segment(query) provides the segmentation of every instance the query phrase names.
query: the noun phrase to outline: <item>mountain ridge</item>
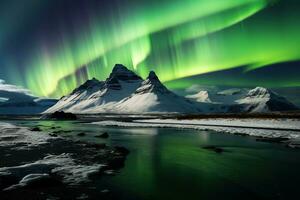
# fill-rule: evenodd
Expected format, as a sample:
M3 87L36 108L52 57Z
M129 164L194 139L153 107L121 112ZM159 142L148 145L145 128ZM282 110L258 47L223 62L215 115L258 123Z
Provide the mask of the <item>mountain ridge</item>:
M124 112L137 113L160 112L177 113L175 112L188 113L194 113L201 112L201 109L196 104L181 96L177 95L169 90L162 84L157 76L154 71L150 71L148 77L142 83L140 87L136 89L136 90L133 94L119 102L116 106L120 112Z
M85 83L73 90L73 92L63 98L44 113L49 113L57 111L63 111L84 114L109 113L184 113L202 113L253 112L269 112L278 110L281 108L291 110L298 108L281 96L265 88L258 87L251 90L235 89L231 89L213 94L208 91L199 91L198 97L203 99L197 100L197 94L184 97L176 94L169 90L165 85L161 83L154 71L150 71L148 77L144 80L139 76L121 64L116 64L109 76L105 81L100 81L94 78L85 82ZM218 97L217 102L211 95Z
M243 88L241 89L236 88L228 89L220 91L208 91L202 90L197 93L193 95L187 95L186 97L198 102L210 102L210 103L227 105L228 107L227 112L232 113L260 113L278 111L283 111L298 110L299 108L290 102L285 98L281 96L275 92L269 89L262 87L257 87L253 89L247 89Z

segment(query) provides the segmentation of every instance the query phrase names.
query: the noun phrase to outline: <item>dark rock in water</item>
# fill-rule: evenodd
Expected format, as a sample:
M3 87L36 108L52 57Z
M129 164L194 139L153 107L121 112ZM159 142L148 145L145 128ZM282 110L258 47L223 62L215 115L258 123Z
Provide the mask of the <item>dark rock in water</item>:
M50 133L49 136L54 137L58 137L58 135L54 133Z
M54 134L62 133L62 131L55 131L51 132Z
M272 138L260 137L256 139L256 141L263 142L277 143L281 143L290 140L287 138L283 138L277 137L279 138Z
M124 147L119 146L115 146L113 151L111 151L113 155L109 158L108 158L106 167L103 168L103 173L108 170L115 170L123 168L125 165L126 156L129 154L129 150Z
M106 144L102 144L104 143L100 144L94 143L95 144L90 144L87 146L98 149L103 149L107 147Z
M54 126L49 129L57 129L61 127L58 126L56 127Z
M223 153L224 151L224 149L219 147L213 146L206 146L202 148L204 149L213 151L217 153Z
M47 119L65 120L77 120L77 116L75 114L71 113L66 113L63 111L57 111L51 114L48 114L42 117L42 118Z
M125 157L123 156L115 156L111 158L108 163L108 169L119 169L124 167L125 165Z
M85 136L86 134L82 132L80 133L78 133L77 136Z
M32 128L31 131L33 131L37 132L42 131L39 127L34 127L36 128Z
M123 155L128 155L129 154L129 150L124 147L120 146L116 146L115 148L114 146L115 151L120 154Z
M110 135L106 132L100 135L95 136L95 137L100 138L108 138L109 136Z

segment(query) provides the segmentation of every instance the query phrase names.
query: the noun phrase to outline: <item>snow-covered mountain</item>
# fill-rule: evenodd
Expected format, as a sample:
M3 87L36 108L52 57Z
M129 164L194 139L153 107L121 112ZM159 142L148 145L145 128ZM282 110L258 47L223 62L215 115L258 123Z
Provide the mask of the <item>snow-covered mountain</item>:
M215 104L236 104L236 101L242 98L247 94L248 90L247 89L231 88L233 89L219 90L201 90L195 94L185 96L188 98L198 102L209 102Z
M274 92L268 89L261 87L257 87L253 89L235 88L219 91L200 91L193 95L187 95L186 97L191 99L197 102L210 102L214 104L222 105L223 110L220 110L216 112L236 112L234 113L245 112L258 113L278 111L291 111L299 109L285 98Z
M196 94L187 96L187 98L178 95L169 90L161 83L159 79L152 70L146 80L144 80L121 64L116 64L109 77L104 81L99 81L96 79L89 80L77 88L70 94L61 98L56 104L43 113L52 113L56 111L61 111L84 114L107 113L168 113L172 112L181 113L199 113L250 112L261 112L278 111L293 110L297 108L284 98L267 89L258 87L252 90L244 89L230 89L219 91L200 91Z
M108 79L104 81L99 81L95 79L90 80L77 88L69 95L61 98L58 103L43 113L52 113L56 111L61 111L86 114L97 113L144 113L153 112L157 113L166 112L195 113L207 110L206 104L200 103L195 103L183 97L177 95L167 89L160 81L154 72L150 72L148 79L144 80L133 72L129 70L123 65L117 64L114 67Z
M29 90L14 85L8 84L7 85L4 81L0 81L0 115L21 115L37 114L42 112L46 110L50 107L57 103L57 100L53 99L39 98L31 94Z
M192 95L187 95L186 97L190 99L194 99L197 102L207 103L211 103L212 102L210 98L209 92L207 91L201 91L197 93Z
M260 112L283 111L299 110L298 109L295 105L290 102L285 98L270 90L265 88L260 87L256 87L248 92L245 97L242 98L236 101L238 104L242 106L242 110L246 112L255 112L253 113Z
M130 96L124 99L117 104L116 107L117 110L123 112L136 113L159 112L166 112L187 113L192 113L203 112L199 104L194 103L183 97L177 95L172 92L165 87L160 81L156 75L152 70L146 80L142 82L141 86Z
M58 103L46 111L44 113L51 113L57 111L62 111L77 113L95 113L116 112L115 107L116 103L129 96L136 91L143 81L141 77L138 76L133 72L129 70L124 66L120 64L114 65L114 67L109 77L104 81L99 81L95 79L89 80L85 83L77 88L69 95L61 98Z

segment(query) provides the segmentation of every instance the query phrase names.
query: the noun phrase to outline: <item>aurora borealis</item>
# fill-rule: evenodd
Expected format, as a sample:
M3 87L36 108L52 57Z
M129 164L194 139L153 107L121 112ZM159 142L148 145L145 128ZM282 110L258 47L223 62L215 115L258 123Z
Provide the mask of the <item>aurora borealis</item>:
M20 85L31 90L35 94L41 96L59 97L66 94L87 79L94 78L103 79L107 77L115 63L121 63L129 67L144 78L150 70L155 70L162 81L171 82L170 87L184 87L191 82L197 82L196 76L201 78L202 74L224 71L244 67L239 73L246 77L248 73L276 64L276 74L267 74L259 75L260 79L259 84L264 85L264 76L273 76L267 78L265 85L269 87L275 87L300 86L300 82L296 75L289 76L277 79L280 75L277 64L300 60L300 2L296 0L143 0L28 0L24 4L17 0L0 1L0 66L0 78L12 84ZM245 86L257 84L257 80L241 78L235 81L231 81L233 86ZM217 84L220 80L218 75L215 80L210 80L209 84ZM292 71L300 74L297 63ZM188 80L190 76L194 77Z

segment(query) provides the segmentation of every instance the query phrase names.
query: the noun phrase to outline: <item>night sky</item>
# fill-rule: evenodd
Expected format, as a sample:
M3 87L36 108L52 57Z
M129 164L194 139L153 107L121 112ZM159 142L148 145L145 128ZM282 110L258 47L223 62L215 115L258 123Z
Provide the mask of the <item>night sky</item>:
M59 97L68 93L86 80L94 77L105 80L115 63L122 63L143 77L147 76L149 70L155 70L161 80L167 84L171 89L185 88L193 84L243 86L262 86L279 88L300 86L300 18L300 0L294 0L25 0L0 0L0 78L11 84L19 85L29 89L37 96Z

